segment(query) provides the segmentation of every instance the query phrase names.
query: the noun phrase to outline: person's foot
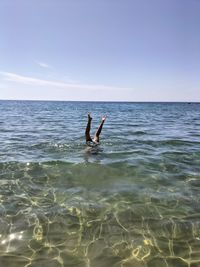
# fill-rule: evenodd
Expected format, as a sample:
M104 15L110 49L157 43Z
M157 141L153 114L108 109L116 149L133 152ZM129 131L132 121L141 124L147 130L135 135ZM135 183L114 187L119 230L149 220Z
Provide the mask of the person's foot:
M90 120L92 120L92 116L91 118L90 113L88 113L88 120L92 121Z
M107 115L106 115L102 117L102 118L103 123L106 119Z

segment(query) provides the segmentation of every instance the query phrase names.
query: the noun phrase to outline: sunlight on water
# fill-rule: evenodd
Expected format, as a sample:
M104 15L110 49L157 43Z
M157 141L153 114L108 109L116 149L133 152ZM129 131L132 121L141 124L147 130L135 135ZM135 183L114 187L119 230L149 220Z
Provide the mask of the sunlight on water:
M198 134L200 129L200 105L174 104L128 104L100 103L95 105L86 103L20 102L0 102L0 107L2 116L0 144L0 266L19 267L74 267L196 267L200 266L200 155L200 143ZM99 121L95 119L106 111L110 114L102 133L102 145L96 150L85 148L84 139L85 116L89 106L94 111L94 126L98 125ZM71 111L75 122L73 132L71 130Z

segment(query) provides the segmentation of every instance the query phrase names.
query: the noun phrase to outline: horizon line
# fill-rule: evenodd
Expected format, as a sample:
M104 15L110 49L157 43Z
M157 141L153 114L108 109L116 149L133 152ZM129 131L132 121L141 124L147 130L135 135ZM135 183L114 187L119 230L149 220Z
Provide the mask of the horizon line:
M200 101L141 101L135 101L121 100L123 101L113 100L114 101L110 100L61 100L43 99L1 99L0 97L0 101L21 101L44 102L87 102L104 103L138 103L195 103L199 104L200 102Z

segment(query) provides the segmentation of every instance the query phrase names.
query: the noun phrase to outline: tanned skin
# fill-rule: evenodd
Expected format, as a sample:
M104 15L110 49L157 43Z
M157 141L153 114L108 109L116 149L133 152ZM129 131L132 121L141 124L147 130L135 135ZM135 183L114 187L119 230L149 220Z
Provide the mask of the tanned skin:
M100 124L94 136L94 139L91 138L90 133L91 126L92 116L91 118L90 113L88 113L88 120L85 132L86 143L87 142L89 141L97 143L99 142L99 137L103 127L103 125L106 119L106 116L103 116Z

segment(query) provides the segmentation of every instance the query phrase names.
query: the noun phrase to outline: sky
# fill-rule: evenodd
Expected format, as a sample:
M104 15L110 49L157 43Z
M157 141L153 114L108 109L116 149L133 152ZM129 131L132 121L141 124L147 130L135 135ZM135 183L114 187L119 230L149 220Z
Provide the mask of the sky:
M0 0L0 99L95 101L200 101L200 0L41 0Z

